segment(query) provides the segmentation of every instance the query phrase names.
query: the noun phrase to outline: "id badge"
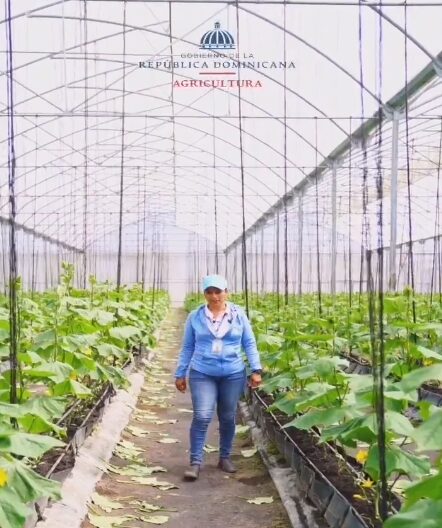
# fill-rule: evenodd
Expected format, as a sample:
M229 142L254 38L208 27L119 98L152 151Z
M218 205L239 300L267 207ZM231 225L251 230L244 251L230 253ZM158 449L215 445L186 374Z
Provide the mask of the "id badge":
M223 344L221 339L215 339L212 343L212 352L217 354L221 353L223 348Z

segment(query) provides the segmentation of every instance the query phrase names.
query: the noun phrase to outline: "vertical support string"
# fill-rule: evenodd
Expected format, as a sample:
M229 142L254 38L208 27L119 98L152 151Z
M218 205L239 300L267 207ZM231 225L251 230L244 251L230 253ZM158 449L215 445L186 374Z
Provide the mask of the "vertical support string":
M238 60L237 64L238 86L238 116L239 138L240 160L241 184L241 197L242 219L242 263L243 285L246 313L249 317L248 280L247 259L246 234L245 205L245 177L244 170L243 147L242 109L241 78L241 72ZM236 12L237 34L237 41L238 51L240 48L240 27L239 4L239 0L236 0Z
M407 1L405 1L404 8L404 45L405 79L404 95L405 103L405 118L406 160L407 188L408 214L408 224L409 246L408 250L409 268L409 273L411 284L412 293L411 300L413 323L416 323L416 305L414 293L415 293L415 276L414 263L413 244L411 196L411 181L410 158L409 123L408 81L408 18Z
M18 340L18 327L19 321L17 291L17 281L18 277L17 262L16 231L16 206L15 183L16 160L15 145L14 99L13 58L12 17L11 0L5 0L5 9L7 21L6 26L7 74L7 102L8 124L8 181L9 203L9 309L10 335L10 351L9 355L10 367L10 403L17 403Z
M283 115L284 137L284 304L288 306L288 219L287 202L286 198L288 190L287 171L287 71L285 67L283 70L283 85L284 83L283 93L284 117ZM286 39L287 11L286 10L287 6L286 1L284 1L283 12L283 25L284 29L283 34L283 47L284 63L286 60L287 52Z
M388 517L389 507L389 491L387 479L386 454L385 398L384 393L385 361L384 336L384 282L383 217L383 177L382 158L383 136L383 114L381 106L379 112L379 125L376 166L376 185L378 209L377 214L377 233L378 287L378 328L376 349L377 355L377 364L373 363L374 372L378 375L374 377L375 389L375 397L377 424L377 435L379 455L380 489L380 515L383 521ZM379 28L378 85L379 89L378 100L382 101L383 77L383 17L379 16ZM379 11L382 16L382 4Z
M171 114L172 134L171 138L172 144L172 160L173 182L173 195L174 205L175 225L177 221L177 190L176 167L176 152L175 129L175 110L174 89L175 75L174 62L173 49L172 26L172 3L170 0L168 5L169 27L169 48L170 52L171 74L171 93L170 97L171 107Z
M84 34L84 67L85 69L84 74L85 78L84 91L84 99L85 103L84 114L84 174L83 189L84 195L83 218L83 262L82 285L83 289L86 289L87 281L87 268L88 264L87 259L87 230L88 224L87 220L88 214L88 147L89 141L88 136L89 124L88 107L89 109L88 98L88 59L87 52L88 32L88 20L87 0L83 0L83 12L84 18L83 22Z
M216 126L215 115L213 118L213 128L212 132L213 144L213 182L214 204L214 209L215 231L215 269L217 275L219 272L219 263L218 240L218 201L217 197L216 174Z
M439 139L438 164L437 167L437 180L436 203L435 220L434 231L433 252L432 267L430 289L430 306L432 306L434 290L434 286L436 266L436 260L439 260L437 256L439 255L440 251L440 178L442 155L442 116L441 119L441 125ZM440 272L440 267L439 268L439 274Z
M353 285L352 282L352 161L353 163L352 152L353 143L354 142L350 141L349 150L349 181L348 204L348 210L349 222L348 226L349 230L348 245L348 268L349 290L349 306L351 310L352 304ZM352 136L352 117L350 117L349 130L350 128L350 139Z
M137 233L136 237L137 241L136 260L136 283L139 283L140 271L140 242L141 236L140 227L141 219L143 215L143 212L140 213L141 198L140 177L140 168L138 165L137 170L137 204L138 208L137 215Z
M120 169L119 219L118 238L117 274L117 281L116 288L118 292L120 290L121 282L122 256L122 237L123 215L124 193L124 183L125 141L125 111L126 89L126 14L127 0L124 0L123 7L123 65L122 88L122 105L121 128L121 146Z
M277 309L279 313L280 307L280 219L279 208L276 213L276 246L275 257L276 285Z
M318 173L315 176L315 207L316 229L316 249L317 263L316 261L317 269L317 287L318 307L318 311L321 316L322 312L322 302L321 279L321 270L320 255L319 232L319 201L318 178ZM315 117L315 167L318 167L318 122L316 116Z
M297 249L298 273L298 295L302 295L303 287L302 289L303 273L303 192L300 192L298 196L298 245Z

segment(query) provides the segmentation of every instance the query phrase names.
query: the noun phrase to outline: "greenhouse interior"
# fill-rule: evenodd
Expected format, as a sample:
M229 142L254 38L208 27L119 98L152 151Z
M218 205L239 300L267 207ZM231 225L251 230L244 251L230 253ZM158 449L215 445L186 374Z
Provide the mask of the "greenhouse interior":
M4 0L0 20L2 26L0 212L0 528L147 528L154 524L174 528L381 528L442 528L442 232L441 205L442 115L442 1L421 0Z

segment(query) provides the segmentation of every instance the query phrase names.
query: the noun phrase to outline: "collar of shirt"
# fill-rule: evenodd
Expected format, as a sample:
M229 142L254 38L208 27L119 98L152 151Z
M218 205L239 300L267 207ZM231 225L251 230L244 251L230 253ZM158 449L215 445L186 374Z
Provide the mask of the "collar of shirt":
M213 313L209 310L208 305L205 305L204 311L206 316L211 322L214 321L221 321L224 317L225 315L229 316L231 311L230 306L228 302L226 302L226 307L224 311L219 314L218 314L215 318Z

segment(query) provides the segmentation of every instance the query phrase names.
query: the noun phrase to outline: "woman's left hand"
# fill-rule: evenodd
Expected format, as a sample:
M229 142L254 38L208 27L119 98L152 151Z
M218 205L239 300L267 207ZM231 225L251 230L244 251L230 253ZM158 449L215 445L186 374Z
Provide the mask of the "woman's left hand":
M249 385L251 389L255 389L259 387L261 385L262 381L262 379L261 374L257 373L252 373L250 376Z

